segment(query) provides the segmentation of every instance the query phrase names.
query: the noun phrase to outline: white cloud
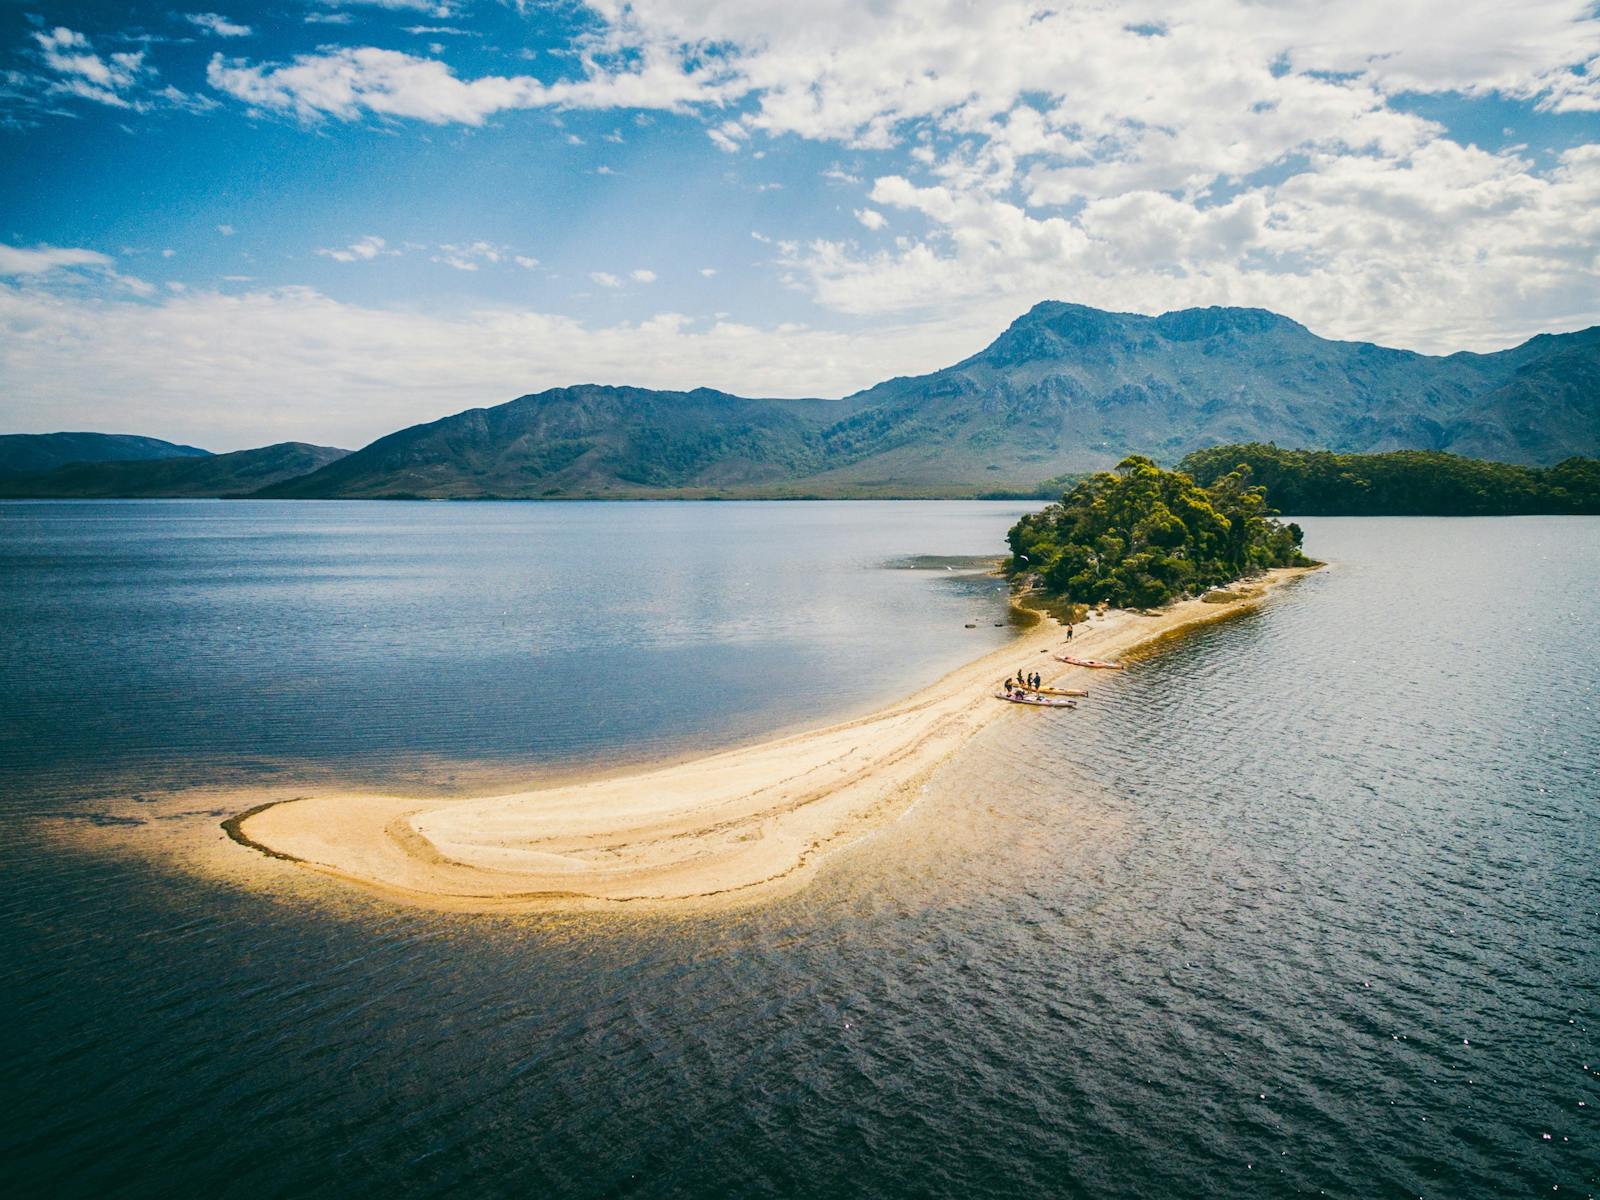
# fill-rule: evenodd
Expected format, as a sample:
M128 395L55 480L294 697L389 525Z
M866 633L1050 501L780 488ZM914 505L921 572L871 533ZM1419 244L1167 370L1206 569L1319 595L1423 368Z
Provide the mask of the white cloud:
M215 228L218 233L224 237L231 237L235 235L236 231L235 227L229 224L218 224Z
M774 241L787 280L826 307L858 315L1015 311L1047 295L1156 311L1192 303L1255 303L1288 312L1327 332L1443 349L1504 344L1510 336L1599 317L1591 173L1581 146L1555 164L1463 146L1396 99L1409 93L1508 98L1554 112L1600 111L1600 24L1590 0L1535 0L1513 7L1470 0L1423 0L1401 7L1365 0L1330 7L1312 0L1202 0L1178 8L1152 0L970 3L965 0L819 0L800 9L782 0L594 0L605 25L584 56L594 97L602 74L631 68L629 54L697 66L699 91L662 101L701 107L713 143L734 153L762 135L790 134L871 150L900 146L913 161L874 181L856 219L879 231L898 210L909 232L871 253L847 243ZM822 176L844 187L862 186L861 174L835 162Z
M397 11L412 11L425 13L436 18L449 18L456 15L456 4L439 0L311 0L315 2L332 8L357 7L362 6Z
M454 244L442 244L437 248L441 253L431 260L461 271L477 271L482 265L499 263L505 253L502 247L481 240L470 243Z
M641 268L630 272L630 278L636 282L647 284L654 283L657 279L657 275L653 270Z
M1284 312L1328 336L1373 340L1425 350L1494 349L1539 331L1600 323L1600 146L1570 149L1548 176L1534 176L1516 155L1494 155L1439 139L1398 164L1373 156L1328 156L1274 185L1243 191L1224 204L1200 204L1148 189L1092 200L1073 217L1038 215L980 192L918 186L901 177L880 178L871 193L875 202L921 215L933 226L928 237L898 239L892 248L864 255L843 243L819 241L781 253L791 278L826 306L857 314L942 311L975 304L980 312L1015 312L1042 298L1067 298L1103 307L1157 312L1190 305L1245 303Z
M0 276L42 275L55 271L77 267L109 268L114 261L106 255L86 249L43 246L30 249L10 246L0 242Z
M106 283L139 296L150 296L156 288L145 280L117 272L112 257L87 249L43 245L30 248L15 247L0 243L0 279L9 278L39 283L48 281L59 282L69 289Z
M716 99L718 69L709 66L685 70L678 59L665 51L648 49L630 57L628 68L609 72L592 63L590 73L582 79L546 84L531 76L486 76L463 81L443 62L376 47L357 47L300 55L287 64L256 64L215 54L206 69L211 86L259 108L292 113L306 122L330 117L350 121L365 115L415 119L434 124L458 123L473 126L502 111L538 108L675 108Z
M623 282L621 278L614 274L606 272L591 272L589 278L597 285L608 288L618 288L622 286Z
M316 253L344 263L373 260L383 255L398 255L399 251L387 248L385 239L374 235L367 235L343 248L319 248Z
M514 255L512 261L518 266L524 269L531 270L539 266L539 260L530 256L520 255Z
M699 274L703 277L708 278L715 277L718 273L718 269L711 267L704 267L699 270Z
M944 326L890 327L867 336L792 328L755 327L723 318L708 324L670 313L642 322L593 327L563 316L493 307L448 318L344 304L310 289L197 291L144 304L0 285L0 393L14 398L7 415L14 430L127 425L225 449L293 438L355 447L404 425L554 386L594 381L682 389L708 385L747 395L836 395L973 352L999 328L978 332Z
M233 22L221 14L207 12L186 14L185 19L192 24L216 36L226 38L250 37L254 30L248 25Z
M58 77L46 86L53 93L74 96L118 108L135 108L129 94L149 71L145 65L143 52L117 52L103 56L95 51L86 35L58 25L53 29L34 32L33 37L43 64Z
M1486 93L1533 97L1550 93L1600 50L1600 32L1589 0L1530 0L1514 7L1470 0L1420 0L1404 6L1357 0L1331 7L1314 0L1289 0L1265 6L1245 0L1201 0L1179 8L1146 0L1107 5L1097 0L1066 0L1045 8L1029 0L886 0L866 6L854 0L817 0L803 7L776 0L731 5L702 0L591 0L608 25L600 49L650 51L697 63L706 47L721 47L714 104L736 95L754 98L756 108L709 130L717 143L731 150L752 131L786 132L877 147L894 143L908 123L930 122L959 135L1001 121L1030 96L1058 100L1038 135L1126 136L1142 127L1179 128L1207 120L1206 101L1227 115L1273 97L1275 78L1289 92L1334 94L1347 83L1385 96L1404 91Z

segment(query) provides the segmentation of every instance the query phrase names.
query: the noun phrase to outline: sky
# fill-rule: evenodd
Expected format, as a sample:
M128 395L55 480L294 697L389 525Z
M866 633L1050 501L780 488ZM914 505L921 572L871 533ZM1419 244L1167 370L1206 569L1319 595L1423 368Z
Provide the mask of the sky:
M1500 350L1534 335L1600 325L1600 17L1595 0L1196 0L1186 3L970 0L281 0L271 3L0 3L0 432L130 431L225 451L293 439L354 448L399 427L559 385L595 382L780 396L843 395L891 376L931 371L979 350L1033 303L1050 298L1145 314L1214 303L1269 307L1324 335L1439 353Z

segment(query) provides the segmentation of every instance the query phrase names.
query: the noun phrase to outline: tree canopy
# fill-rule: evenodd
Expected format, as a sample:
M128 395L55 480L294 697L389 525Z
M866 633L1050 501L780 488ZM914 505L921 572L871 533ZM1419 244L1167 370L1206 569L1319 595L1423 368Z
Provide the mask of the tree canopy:
M1078 483L1055 504L1021 519L1008 533L1012 575L1037 574L1048 594L1073 603L1150 607L1270 568L1302 563L1300 528L1278 522L1260 487L1252 485L1248 468L1234 471L1201 488L1188 474L1164 470L1145 456L1125 458L1113 472L1100 472Z
M1252 443L1216 447L1188 454L1179 468L1206 485L1246 465L1275 508L1296 515L1493 515L1581 513L1600 514L1600 460L1574 457L1547 469L1466 458L1442 452L1408 450L1374 454L1342 454L1325 451L1284 449L1272 444Z

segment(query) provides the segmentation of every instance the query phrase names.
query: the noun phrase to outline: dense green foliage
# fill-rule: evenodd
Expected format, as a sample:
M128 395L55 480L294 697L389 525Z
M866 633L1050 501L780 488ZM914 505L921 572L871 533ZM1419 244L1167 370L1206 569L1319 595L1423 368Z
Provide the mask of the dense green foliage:
M1021 519L1008 533L1013 576L1037 575L1048 594L1073 603L1106 603L1127 607L1150 607L1267 569L1301 563L1299 527L1276 521L1261 489L1250 484L1247 470L1230 474L1203 489L1184 473L1163 470L1148 458L1134 455L1122 461L1114 473L1097 473L1074 486L1058 503Z
M1219 446L1189 454L1179 466L1203 486L1247 465L1253 482L1265 488L1268 501L1280 511L1301 515L1487 515L1571 513L1600 513L1600 460L1574 457L1548 469L1485 461L1440 452L1402 451L1366 455L1283 449L1269 443Z

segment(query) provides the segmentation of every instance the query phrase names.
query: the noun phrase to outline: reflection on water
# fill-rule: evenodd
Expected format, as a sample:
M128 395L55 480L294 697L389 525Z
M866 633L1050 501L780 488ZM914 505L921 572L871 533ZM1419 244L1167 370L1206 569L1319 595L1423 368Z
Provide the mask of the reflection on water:
M8 1032L0 1079L9 1106L0 1146L20 1194L419 1195L1279 1195L1479 1197L1595 1193L1600 1092L1600 743L1597 718L1600 520L1561 519L1305 521L1310 547L1333 563L1258 614L1199 632L1094 689L1077 713L1007 713L945 767L909 816L828 863L808 890L773 905L700 918L464 918L399 910L316 879L275 897L205 881L140 854L88 853L55 822L26 819L60 799L9 789L3 904ZM92 831L101 847L157 836L150 824ZM929 546L923 541L863 558L862 570ZM687 683L682 703L705 715L713 706Z
M1003 582L986 575L1009 524L1032 505L999 503L458 504L140 502L0 505L0 623L7 649L0 675L0 769L26 773L33 787L95 785L109 774L154 785L335 773L435 789L599 759L656 757L692 746L728 745L774 729L861 710L909 690L1008 638ZM967 555L916 571L917 554L930 548Z

